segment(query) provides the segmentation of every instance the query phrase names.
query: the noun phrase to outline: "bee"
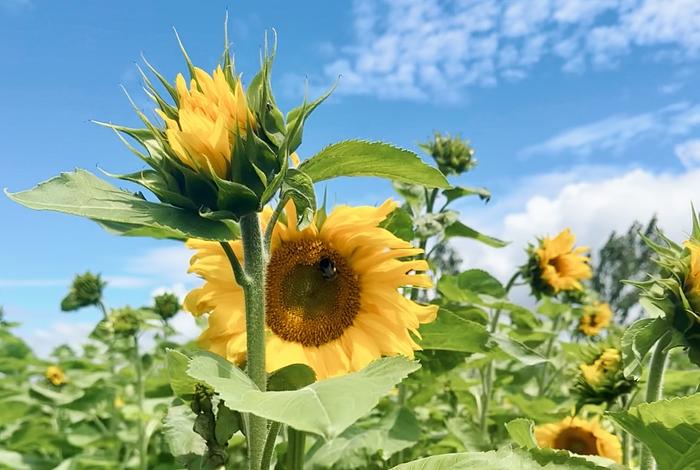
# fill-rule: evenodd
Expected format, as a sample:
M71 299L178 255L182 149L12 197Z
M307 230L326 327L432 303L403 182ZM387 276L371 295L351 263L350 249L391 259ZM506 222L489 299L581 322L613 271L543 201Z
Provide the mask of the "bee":
M337 275L337 271L334 263L331 259L327 257L323 257L319 262L319 267L321 271L323 277L327 280L331 280L335 279Z

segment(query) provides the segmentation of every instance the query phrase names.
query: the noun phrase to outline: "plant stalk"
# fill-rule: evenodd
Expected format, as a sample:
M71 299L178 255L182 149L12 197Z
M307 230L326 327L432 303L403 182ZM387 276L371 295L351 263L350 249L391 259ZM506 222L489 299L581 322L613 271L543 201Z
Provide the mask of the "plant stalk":
M561 316L556 316L553 322L552 329L553 336L549 340L546 347L545 352L545 359L549 359L551 355L553 347L555 341L558 336L561 320ZM540 395L544 394L547 383L548 368L549 362L543 363L539 378L539 385Z
M269 470L271 463L276 441L279 431L281 427L281 423L272 421L268 432L263 453L261 466L261 470Z
M148 443L145 437L144 420L144 410L145 392L143 376L143 369L141 357L139 349L138 336L136 333L133 337L134 343L134 364L136 372L137 405L139 410L138 428L139 448L139 466L140 470L148 470Z
M651 358L649 366L649 373L646 391L645 402L651 402L657 401L662 398L664 374L668 357L668 352L667 347L671 339L670 333L667 333L661 337L657 343ZM641 449L640 466L640 470L652 470L656 469L656 463L651 453L646 446L642 444Z
M267 379L265 364L265 257L261 228L258 213L242 216L240 222L246 282L242 285L244 292L246 316L247 348L247 374L261 391L265 391ZM250 470L258 470L261 466L267 432L267 423L265 419L251 414L249 418L248 451Z
M305 442L305 432L288 427L288 436L287 461L286 470L303 470L304 464Z

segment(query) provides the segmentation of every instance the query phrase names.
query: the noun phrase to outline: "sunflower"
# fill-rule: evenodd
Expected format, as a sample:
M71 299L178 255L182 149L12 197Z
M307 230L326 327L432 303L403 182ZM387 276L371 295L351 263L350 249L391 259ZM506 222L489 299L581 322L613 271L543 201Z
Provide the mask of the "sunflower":
M58 386L62 385L66 383L66 379L64 371L60 367L53 365L47 367L45 372L45 376L53 385Z
M291 201L286 208L286 223L280 221L274 226L266 277L266 367L269 372L294 363L308 364L320 379L361 369L380 356L400 354L411 358L419 347L412 338L420 324L433 321L438 306L417 304L400 294L399 287L411 286L429 288L433 284L424 272L429 268L426 260L404 260L423 252L378 226L396 207L395 202L388 200L378 207L337 207L325 218L318 212L313 223L301 231L296 228L296 210ZM202 346L236 363L245 361L246 339L243 290L236 284L224 251L218 243L189 239L187 246L198 251L191 260L190 270L205 279L204 285L190 292L185 300L185 308L195 315L209 313L208 326L198 340ZM236 256L242 259L242 247L239 240L229 243ZM262 223L266 226L270 218L270 210L262 213Z
M190 80L189 89L182 74L177 75L175 85L178 101L177 116L170 116L160 109L155 109L166 125L166 136L170 146L181 162L193 169L208 172L212 172L220 178L227 180L234 144L238 135L245 137L247 129L256 125L254 116L248 106L247 99L240 80L236 77L229 78L220 65L211 75L199 68L194 67L194 77Z
M602 428L598 421L588 421L573 417L566 417L561 422L542 425L535 428L535 437L540 447L565 450L582 455L594 455L608 458L621 464L622 456L621 444L618 437Z
M545 237L541 242L539 247L535 252L537 257L542 280L552 288L555 292L582 289L581 280L592 278L592 272L588 263L590 259L584 253L588 251L588 247L580 247L574 248L575 238L568 227L554 238Z
M621 354L619 350L615 348L608 348L591 364L581 364L579 367L583 378L590 386L597 386L601 384L606 380L614 376L619 369L621 360Z
M610 325L612 317L612 312L609 304L602 302L595 302L592 304L584 307L584 311L579 323L578 330L585 335L590 337L598 335L602 330Z
M689 240L684 244L690 253L688 270L685 277L684 290L691 306L695 312L700 312L700 242L693 240Z

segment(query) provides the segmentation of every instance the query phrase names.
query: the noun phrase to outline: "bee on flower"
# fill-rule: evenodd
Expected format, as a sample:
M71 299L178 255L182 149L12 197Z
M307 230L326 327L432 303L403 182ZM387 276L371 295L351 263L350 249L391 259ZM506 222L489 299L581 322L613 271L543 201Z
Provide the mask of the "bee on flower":
M547 237L540 239L537 246L530 245L528 249L529 256L527 264L521 268L521 276L528 281L535 296L554 296L562 292L566 293L583 291L582 281L592 278L592 272L587 254L588 247L575 247L575 237L568 227L553 238Z
M47 367L45 372L45 376L48 381L55 386L60 386L68 382L67 381L66 376L63 370L59 366L51 365Z
M602 427L598 420L586 420L575 417L568 417L557 423L553 423L536 426L534 432L538 445L543 448L566 450L576 454L598 456L607 458L617 463L622 463L622 446L619 438Z

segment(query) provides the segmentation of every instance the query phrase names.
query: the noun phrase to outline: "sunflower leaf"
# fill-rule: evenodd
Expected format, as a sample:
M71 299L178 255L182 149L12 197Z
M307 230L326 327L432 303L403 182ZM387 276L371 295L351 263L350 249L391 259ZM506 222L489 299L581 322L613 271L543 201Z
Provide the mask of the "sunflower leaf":
M312 157L303 162L299 168L307 174L316 182L341 176L374 176L407 183L417 184L433 188L450 188L449 183L439 170L425 163L414 153L408 150L399 148L386 143L351 140L329 145Z
M84 217L97 222L109 229L125 235L135 235L162 238L186 239L191 237L209 240L226 240L236 238L229 226L221 221L203 218L197 214L165 204L156 203L148 201L138 194L116 188L87 171L79 169L69 173L63 173L40 184L29 190L13 193L5 191L8 197L14 201L27 207L38 210L50 210Z
M409 374L420 367L418 363L401 357L389 357L376 360L360 371L316 382L293 391L279 391L261 392L242 371L221 357L203 352L190 360L188 375L211 386L230 409L249 413L285 424L299 430L316 434L328 439L333 439L372 409L389 390Z
M540 468L550 470L591 470L608 469L621 470L625 468L609 460L598 457L574 455L566 451L557 451L549 449L514 449L506 447L496 451L482 452L473 452L446 454L429 457L396 466L392 470L469 470L473 469L486 470L501 470L506 468L535 470Z
M534 427L534 423L532 420L524 418L517 418L505 424L506 429L512 440L519 446L528 449L538 448L533 433Z
M700 460L700 392L690 396L642 404L631 408L627 411L610 412L609 416L641 442L649 449L656 460L659 468L669 470L681 470L695 467Z
M461 237L474 239L489 246L496 248L502 248L508 245L510 243L499 239L483 234L472 228L464 224L458 220L445 228L445 238Z
M473 353L489 351L488 343L490 336L484 325L468 319L456 312L441 308L435 321L420 326L419 332L421 336L420 345L424 350L444 350Z

